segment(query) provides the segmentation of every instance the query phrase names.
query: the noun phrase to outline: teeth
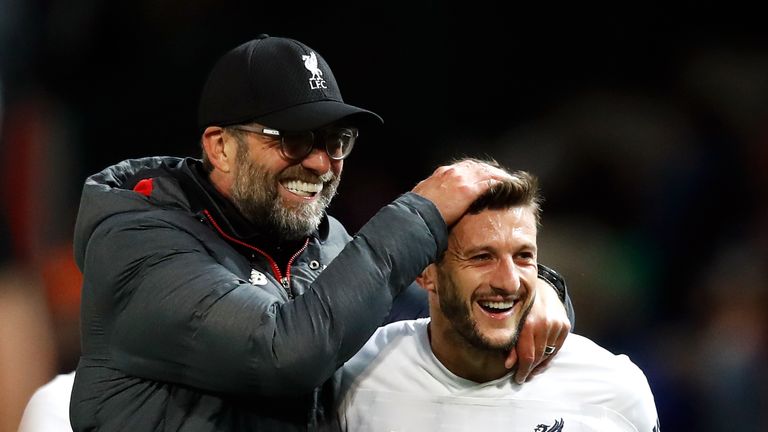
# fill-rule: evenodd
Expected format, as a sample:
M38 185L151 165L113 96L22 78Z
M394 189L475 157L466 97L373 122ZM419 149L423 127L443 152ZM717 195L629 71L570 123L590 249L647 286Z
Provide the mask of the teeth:
M323 186L322 183L310 183L298 180L292 180L283 183L283 186L290 191L294 193L299 195L308 196L313 195L321 191Z
M512 301L504 302L482 301L483 302L479 302L481 306L486 307L484 308L503 310L508 309L513 307L515 303Z

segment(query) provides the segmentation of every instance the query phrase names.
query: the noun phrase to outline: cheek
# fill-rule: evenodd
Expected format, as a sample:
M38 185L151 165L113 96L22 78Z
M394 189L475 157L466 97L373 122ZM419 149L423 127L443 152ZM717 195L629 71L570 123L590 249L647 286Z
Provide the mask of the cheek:
M535 270L523 276L523 282L527 288L527 292L525 295L528 303L532 303L536 296L536 292L538 288L538 274L536 270Z
M487 285L487 276L485 273L466 270L458 273L460 274L454 278L456 294L464 299L471 300L473 295L477 290L480 287Z
M280 173L285 169L295 164L292 162L283 158L278 147L271 147L266 144L258 150L252 151L248 154L251 163L258 165L263 169L272 174Z
M521 270L522 279L526 282L532 287L536 287L537 283L538 275L538 270L536 266L524 266Z
M344 161L342 160L337 161L333 160L331 160L331 165L330 163L331 170L336 176L340 176L343 169L343 167Z
M273 175L277 175L281 173L289 167L294 166L290 162L286 161L282 158L271 158L265 160L261 163L268 172Z

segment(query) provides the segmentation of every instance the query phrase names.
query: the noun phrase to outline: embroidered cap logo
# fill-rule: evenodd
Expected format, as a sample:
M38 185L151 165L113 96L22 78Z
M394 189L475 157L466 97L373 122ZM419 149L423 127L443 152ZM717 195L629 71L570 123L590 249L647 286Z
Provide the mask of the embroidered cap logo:
M323 72L319 69L317 57L313 50L309 55L302 55L302 59L304 63L305 68L310 71L312 75L309 79L310 88L313 89L327 88L326 81L322 78Z

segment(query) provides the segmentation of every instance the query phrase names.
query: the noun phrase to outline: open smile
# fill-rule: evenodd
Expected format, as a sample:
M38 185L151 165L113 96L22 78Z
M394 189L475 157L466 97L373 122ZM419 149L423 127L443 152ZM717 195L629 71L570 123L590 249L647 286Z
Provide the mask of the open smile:
M485 315L493 319L505 319L512 315L515 309L515 305L519 302L513 300L493 301L489 300L480 300L475 303L478 305L479 309L483 311Z
M285 180L280 182L280 186L291 194L300 198L303 200L311 200L317 196L323 190L323 183L312 183L299 180Z

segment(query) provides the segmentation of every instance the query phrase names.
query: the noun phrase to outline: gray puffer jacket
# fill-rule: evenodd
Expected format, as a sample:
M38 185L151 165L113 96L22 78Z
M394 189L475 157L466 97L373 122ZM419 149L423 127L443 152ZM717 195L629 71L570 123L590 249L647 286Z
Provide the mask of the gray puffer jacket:
M353 239L335 219L327 216L316 233L298 247L287 266L282 268L256 244L251 244L238 231L220 200L199 173L199 160L157 157L125 161L86 179L75 232L75 257L84 275L81 318L82 352L71 400L71 417L74 431L290 431L325 430L332 419L331 403L334 372L362 346L388 315L394 296L410 285L420 271L446 248L447 228L433 203L407 192L374 216Z

